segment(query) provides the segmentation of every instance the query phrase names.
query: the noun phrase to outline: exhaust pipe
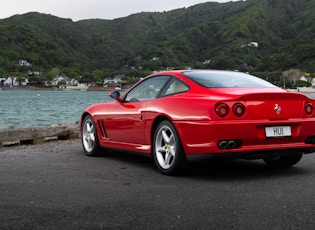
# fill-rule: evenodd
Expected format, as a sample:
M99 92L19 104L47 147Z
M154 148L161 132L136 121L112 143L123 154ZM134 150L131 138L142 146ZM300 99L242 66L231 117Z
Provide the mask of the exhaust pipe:
M242 146L242 141L238 139L234 139L236 140L222 140L218 141L217 145L219 149L233 149L238 148Z
M231 140L233 141L229 141L227 147L227 148L231 149L236 147L236 145L235 141Z
M220 141L218 146L220 147L218 148L225 149L228 147L228 142L226 141Z

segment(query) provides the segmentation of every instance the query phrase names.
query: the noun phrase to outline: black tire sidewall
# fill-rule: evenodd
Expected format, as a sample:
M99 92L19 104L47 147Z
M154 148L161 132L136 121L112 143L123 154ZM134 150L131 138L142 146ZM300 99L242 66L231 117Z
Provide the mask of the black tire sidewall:
M303 155L302 151L288 156L284 156L280 157L279 158L274 160L272 159L263 159L268 166L276 168L284 168L292 166L298 163L301 159Z

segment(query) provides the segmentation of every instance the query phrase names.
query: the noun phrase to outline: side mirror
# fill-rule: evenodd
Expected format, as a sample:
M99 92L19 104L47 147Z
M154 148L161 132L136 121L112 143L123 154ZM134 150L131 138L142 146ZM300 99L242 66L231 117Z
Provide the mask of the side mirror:
M122 100L120 96L120 92L118 91L111 91L109 95L111 95L109 96L119 102L122 102Z

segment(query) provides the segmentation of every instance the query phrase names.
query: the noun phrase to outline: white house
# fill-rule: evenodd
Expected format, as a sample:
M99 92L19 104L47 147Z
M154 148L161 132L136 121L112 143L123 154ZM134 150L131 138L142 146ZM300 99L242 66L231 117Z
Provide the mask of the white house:
M75 86L79 85L79 82L77 80L73 79L70 80L70 85Z
M303 76L299 79L302 81L306 81L307 83L308 80L309 79L304 76Z
M121 75L115 75L113 79L111 78L105 78L103 84L105 86L120 86L122 80L121 80L125 75L123 74L119 74Z
M54 86L58 85L59 82L63 81L67 84L65 85L70 85L70 83L71 83L73 79L68 78L66 77L58 76L56 77L51 81L51 85L55 85Z
M58 76L57 76L51 81L51 85L56 86L57 86L59 82L64 81L66 85L76 86L80 84L79 83L77 80L66 77Z
M28 67L32 65L26 60L19 60L19 65L22 66L27 66Z
M60 81L64 81L64 78L60 76L57 76L59 77L55 77L51 82L51 85L57 86Z
M21 86L25 86L29 84L29 82L27 78L21 78L20 81Z
M11 77L8 77L4 83L4 86L12 87L16 87L19 86L19 82L17 78L18 77L9 76Z

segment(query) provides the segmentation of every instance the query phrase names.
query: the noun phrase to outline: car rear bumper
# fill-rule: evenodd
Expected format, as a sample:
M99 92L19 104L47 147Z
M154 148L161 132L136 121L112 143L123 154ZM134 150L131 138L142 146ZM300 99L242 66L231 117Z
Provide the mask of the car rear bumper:
M202 122L189 122L185 121L175 122L174 123L179 133L185 152L187 156L192 155L235 156L237 155L246 157L260 154L263 152L265 156L274 152L284 152L292 150L308 153L315 151L315 119L311 118L312 119L294 119L270 121L270 120L249 121L239 120L232 121ZM291 131L291 136L271 138L267 137L265 127L272 127L275 126L289 126ZM227 145L233 140L236 144L231 143L230 147L221 146L222 141L226 141Z

